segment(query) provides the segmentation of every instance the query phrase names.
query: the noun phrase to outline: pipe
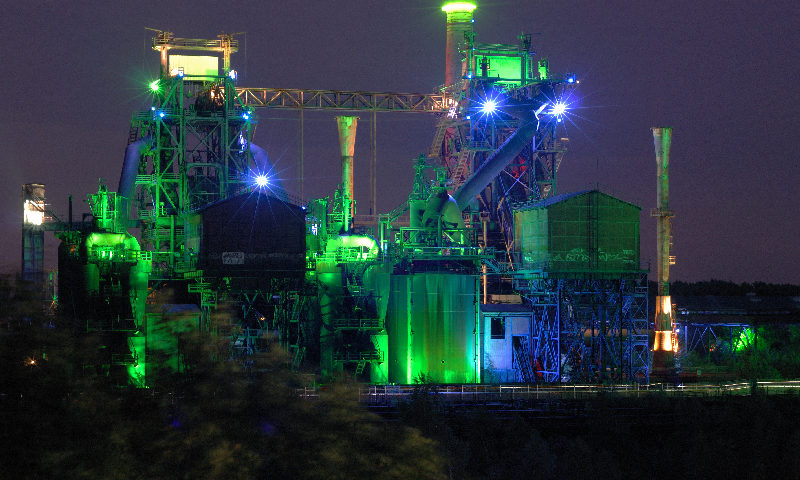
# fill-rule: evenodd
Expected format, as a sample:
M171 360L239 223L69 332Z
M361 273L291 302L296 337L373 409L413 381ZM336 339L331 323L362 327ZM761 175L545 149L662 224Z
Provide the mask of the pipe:
M341 153L342 183L342 190L343 202L342 209L344 216L344 232L349 231L351 220L355 213L354 204L354 168L353 161L356 136L357 122L360 117L354 116L336 116Z
M128 145L125 152L124 160L118 187L118 194L130 200L134 192L136 176L138 172L139 161L141 156L142 147L152 140L152 136L147 136ZM125 212L125 218L127 219L127 212Z
M120 224L127 229L130 216L130 209L135 188L135 182L142 150L152 140L152 136L148 136L129 144L126 148L125 154L118 187L118 196L123 197L120 212Z
M479 194L525 147L528 143L532 141L538 129L539 124L537 112L540 112L546 102L539 102L539 107L535 110L515 108L508 113L516 114L520 120L520 124L517 129L464 183L453 195L460 212L465 209L473 198Z

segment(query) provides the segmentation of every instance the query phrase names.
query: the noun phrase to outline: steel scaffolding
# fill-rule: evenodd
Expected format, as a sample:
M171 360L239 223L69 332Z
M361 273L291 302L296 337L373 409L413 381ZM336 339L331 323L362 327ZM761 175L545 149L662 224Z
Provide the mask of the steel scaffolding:
M544 382L573 382L647 382L649 378L647 296L647 283L646 272L614 276L588 272L566 276L550 276L532 279L520 278L514 280L515 287L532 305L533 317L529 355L540 362Z

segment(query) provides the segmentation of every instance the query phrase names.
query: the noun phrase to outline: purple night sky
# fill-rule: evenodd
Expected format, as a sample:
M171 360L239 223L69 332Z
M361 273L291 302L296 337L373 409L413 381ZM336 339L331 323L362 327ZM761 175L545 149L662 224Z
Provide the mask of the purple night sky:
M694 281L712 279L800 284L800 205L798 145L800 98L798 94L800 22L795 0L714 2L693 0L659 1L478 1L475 26L479 43L516 43L519 32L533 33L534 50L549 58L553 72L576 72L581 80L578 118L569 126L570 148L559 173L560 194L598 184L605 191L642 207L642 260L655 259L655 221L647 214L656 204L656 166L650 126L672 126L671 207L675 211L673 280ZM5 83L0 132L3 172L0 188L0 241L6 246L0 258L2 272L20 269L21 183L45 183L52 210L66 214L68 194L74 194L76 214L89 210L83 199L96 189L99 177L116 190L132 111L148 108L147 83L157 75L158 55L149 48L150 27L172 31L179 37L212 38L222 32L246 32L231 63L240 73L240 86L415 92L428 92L444 82L445 16L437 0L252 2L73 2L4 0L0 22L0 65ZM411 159L429 148L435 119L421 114L378 114L378 211L386 212L407 198L412 178ZM306 197L331 195L339 177L334 113L305 113ZM296 185L297 113L260 110L256 142L268 151L290 190ZM368 212L369 123L365 114L356 146L356 195L363 214ZM46 268L55 266L55 239L47 233Z

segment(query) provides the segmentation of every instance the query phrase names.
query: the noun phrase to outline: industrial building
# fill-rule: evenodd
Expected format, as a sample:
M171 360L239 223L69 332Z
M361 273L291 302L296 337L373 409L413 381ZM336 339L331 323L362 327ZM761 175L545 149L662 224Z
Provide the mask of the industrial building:
M550 72L548 59L536 55L529 35L520 35L518 44L481 43L473 29L474 2L447 2L442 8L446 21L445 86L425 94L239 87L231 56L240 48L235 36L224 34L214 39L179 38L169 31L158 32L151 42L160 59L160 77L150 84L152 102L133 114L127 147L116 192L103 185L91 198L92 214L84 221L54 219L45 209L43 184L24 186L26 218L23 230L23 274L32 281L43 281L42 230L54 230L60 241L57 297L63 313L75 319L76 331L99 332L104 340L94 368L121 385L147 386L163 371L182 371L181 335L186 332L227 336L234 356L256 355L275 336L290 353L293 367L332 377L343 372L375 384L648 381L650 373L647 273L639 264L639 207L597 190L559 192L557 177L568 143L563 126L579 82L575 74ZM252 142L260 111L268 108L298 111L321 110L336 114L342 182L327 198L304 199L277 180L266 149ZM354 174L353 157L359 120L375 123L375 112L403 112L437 117L430 148L410 162L408 199L389 212L375 214L376 170L373 157L369 177ZM370 215L358 215L353 182L369 180ZM233 319L214 314L222 307L237 313Z

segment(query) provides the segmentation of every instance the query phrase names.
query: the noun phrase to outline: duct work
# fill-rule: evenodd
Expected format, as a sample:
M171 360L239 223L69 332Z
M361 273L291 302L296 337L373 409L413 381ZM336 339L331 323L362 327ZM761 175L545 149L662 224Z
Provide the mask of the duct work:
M118 187L118 195L124 198L123 202L127 202L125 207L121 211L121 221L122 225L128 226L128 222L130 213L130 202L134 193L135 187L135 182L142 151L148 146L152 140L152 136L148 136L129 144L126 149Z
M543 93L535 98L533 104L520 104L508 99L506 113L518 118L520 123L516 131L473 173L455 193L452 197L440 190L435 191L429 199L423 218L423 224L429 226L432 221L441 217L444 221L453 224L462 224L461 212L467 208L472 200L497 177L510 162L534 139L539 127L539 120L538 116L553 96L551 91L549 96Z

